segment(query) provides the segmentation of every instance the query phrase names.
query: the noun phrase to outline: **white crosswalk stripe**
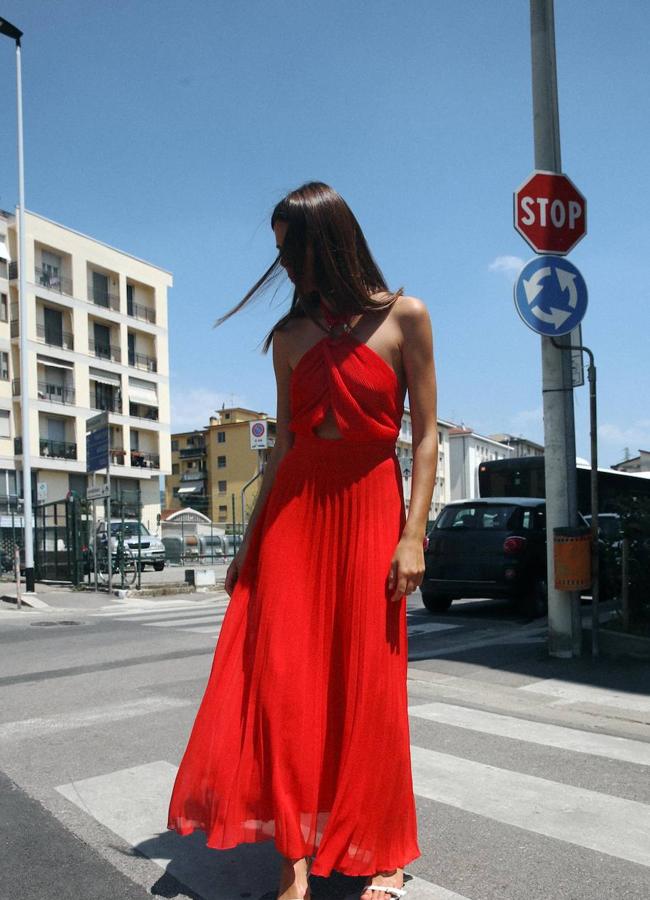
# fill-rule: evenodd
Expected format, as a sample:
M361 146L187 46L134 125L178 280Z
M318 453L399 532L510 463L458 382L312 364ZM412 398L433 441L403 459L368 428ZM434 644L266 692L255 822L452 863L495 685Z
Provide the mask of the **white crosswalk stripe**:
M175 602L171 604L141 607L103 610L96 613L94 617L112 619L117 621L128 622L159 628L172 628L191 633L217 635L230 600L224 592L224 599L212 600L206 602L196 601ZM407 616L408 633L410 637L456 630L462 626L430 621L420 615L409 612Z

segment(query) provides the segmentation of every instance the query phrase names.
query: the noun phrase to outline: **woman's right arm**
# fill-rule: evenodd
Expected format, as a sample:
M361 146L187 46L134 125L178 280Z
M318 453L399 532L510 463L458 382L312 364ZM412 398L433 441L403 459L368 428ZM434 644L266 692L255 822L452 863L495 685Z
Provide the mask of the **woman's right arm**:
M293 443L293 434L288 427L290 419L290 385L291 369L288 359L288 349L287 332L274 331L272 342L273 362L277 388L277 406L275 442L265 467L261 485L241 544L228 570L225 585L226 592L230 595L239 569L247 553L256 520L272 487L277 469L282 459Z

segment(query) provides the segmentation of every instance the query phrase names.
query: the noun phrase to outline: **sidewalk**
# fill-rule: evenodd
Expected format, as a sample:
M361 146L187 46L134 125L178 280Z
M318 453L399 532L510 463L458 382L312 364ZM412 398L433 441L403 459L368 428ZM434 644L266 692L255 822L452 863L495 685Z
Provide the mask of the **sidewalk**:
M119 605L141 602L140 597L122 598L108 592L74 588L70 585L38 583L34 594L25 594L25 586L23 581L22 585L23 607L45 612L86 611L91 612L114 604ZM169 593L170 583L184 584L184 569L171 570L167 578L161 578L162 573L143 573L142 588L149 588L154 584L161 584L168 592L159 596L149 596L145 598L153 603L159 600L169 603L176 600L193 601L202 601L222 595L227 565L215 565L216 589L207 591ZM0 611L16 609L16 582L4 581L0 583Z

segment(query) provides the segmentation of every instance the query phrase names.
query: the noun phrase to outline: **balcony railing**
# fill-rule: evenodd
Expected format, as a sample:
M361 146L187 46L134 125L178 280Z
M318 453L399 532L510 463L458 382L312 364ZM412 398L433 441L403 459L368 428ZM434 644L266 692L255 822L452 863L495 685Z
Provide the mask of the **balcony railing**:
M52 457L73 460L77 460L77 444L68 442L51 440L40 438L40 457Z
M202 446L181 449L179 452L180 459L189 459L205 455L206 451L206 447L204 445Z
M133 367L145 370L151 372L157 372L157 362L155 358L142 354L131 352L128 353L128 364Z
M207 476L207 472L203 471L190 471L182 474L180 480L181 482L198 481L204 480Z
M156 314L155 309L127 300L127 314L135 318L151 323L155 324L156 320Z
M95 341L91 339L89 341L89 349L92 354L99 358L109 360L116 362L121 362L121 349L117 346Z
M159 455L148 452L136 450L130 450L131 466L158 469L160 468L160 460Z
M63 404L75 404L75 389L66 387L45 382L38 382L38 399Z
M58 274L54 274L39 267L35 267L36 283L58 293L72 296L72 279L66 277Z
M91 392L91 408L97 410L118 413L122 414L122 402L120 398L116 397L111 400L104 397L100 399Z
M98 306L118 311L120 306L119 299L119 295L111 292L95 288L92 284L88 284L88 296L89 302L91 302Z
M129 415L132 417L147 419L157 421L159 417L159 411L157 407L149 406L143 404L133 403L129 403Z
M209 496L198 494L185 494L174 497L184 506L191 507L200 510L208 508L210 500Z
M38 340L46 345L59 347L63 349L70 350L74 350L74 341L72 332L60 331L50 328L46 328L46 325L37 324L36 329Z

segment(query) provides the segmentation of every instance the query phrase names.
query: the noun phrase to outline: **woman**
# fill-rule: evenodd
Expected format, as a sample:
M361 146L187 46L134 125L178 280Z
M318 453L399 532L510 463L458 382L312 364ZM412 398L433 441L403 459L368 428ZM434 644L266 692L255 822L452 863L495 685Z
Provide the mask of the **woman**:
M433 489L437 459L436 389L430 318L421 300L389 292L356 220L343 198L324 183L308 183L287 195L274 209L271 222L280 256L245 297L219 324L235 312L284 267L295 288L291 307L268 334L263 350L272 345L277 388L277 435L244 540L228 570L224 587L231 598L216 648L211 673L173 789L167 826L183 834L204 830L209 848L273 839L283 858L278 900L301 900L309 896L308 873L327 877L333 870L368 879L360 900L386 900L403 895L403 867L419 856L411 768L406 684L407 662L406 597L420 585L424 572L423 542ZM408 388L413 432L412 490L408 518L405 513L400 469L395 449Z

